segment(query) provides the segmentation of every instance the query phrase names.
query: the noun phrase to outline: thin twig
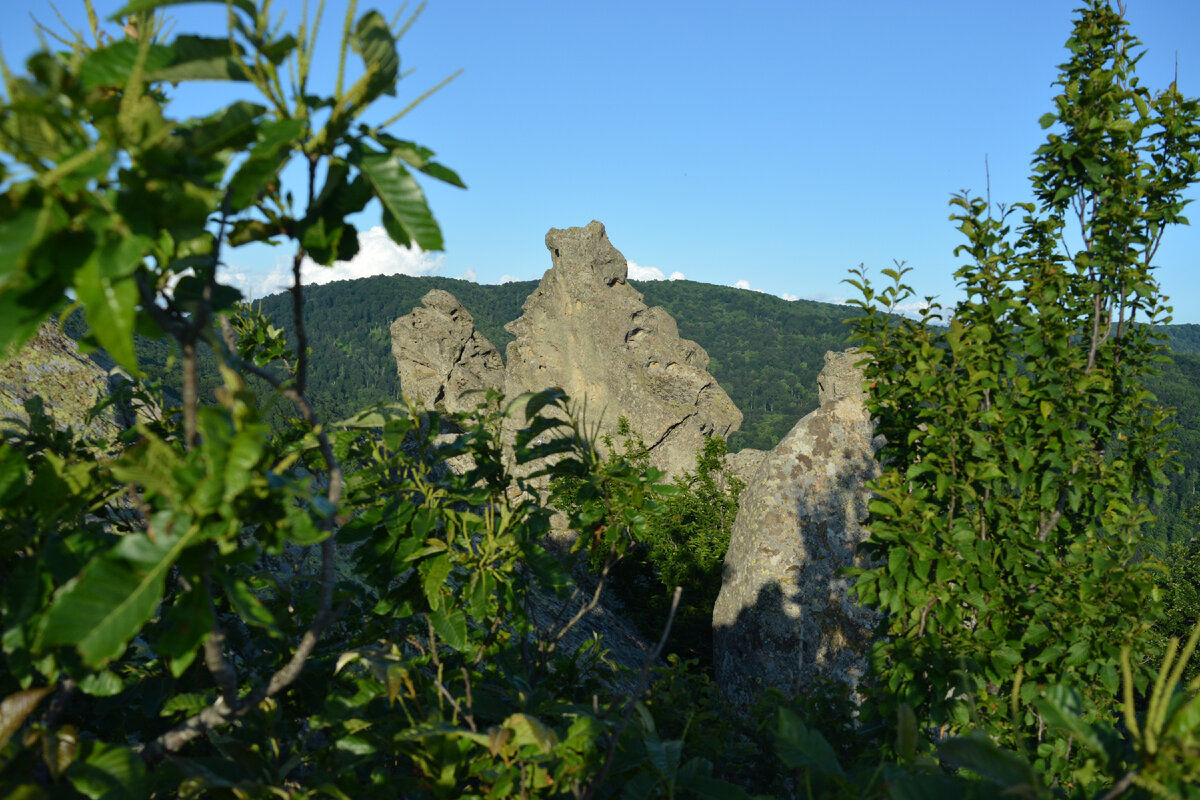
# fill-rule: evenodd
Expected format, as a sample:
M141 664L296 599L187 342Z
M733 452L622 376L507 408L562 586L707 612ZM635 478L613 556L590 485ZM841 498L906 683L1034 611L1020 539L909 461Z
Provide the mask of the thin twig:
M607 578L613 567L620 561L623 556L616 553L615 543L610 550L609 555L598 579L596 587L590 599L563 625L556 631L549 631L550 640L542 649L542 665L546 663L555 650L562 639L579 621L597 606L606 584Z
M650 670L662 651L668 638L679 603L682 591L682 587L676 586L674 592L667 620L662 634L657 644L647 656L642 667L634 692L627 697L621 721L616 730L611 735L604 763L584 795L584 800L590 800L604 783L615 758L617 745L625 729L628 725L636 703L640 700L647 687Z
M1099 799L1102 800L1113 800L1126 792L1135 780L1136 774L1136 770L1130 770Z

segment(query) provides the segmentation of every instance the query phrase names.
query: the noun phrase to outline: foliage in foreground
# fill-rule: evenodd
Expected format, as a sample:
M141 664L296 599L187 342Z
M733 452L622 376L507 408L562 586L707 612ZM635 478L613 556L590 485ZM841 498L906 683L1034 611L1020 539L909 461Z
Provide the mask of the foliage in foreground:
M1168 467L1168 419L1143 385L1165 358L1162 337L1152 326L1168 319L1153 271L1154 255L1167 228L1185 222L1183 195L1200 173L1200 106L1172 87L1153 95L1134 77L1139 45L1119 13L1099 1L1084 9L1067 44L1071 57L1060 69L1055 109L1041 120L1052 132L1035 155L1032 185L1037 201L992 213L983 198L955 197L953 217L966 242L956 251L969 259L955 274L966 297L949 309L929 301L919 320L895 318L890 311L913 298L902 268L884 271L894 283L878 291L860 270L854 283L864 294L856 338L869 358L870 408L887 440L881 455L887 468L874 487L868 548L879 566L859 571L856 590L862 601L886 613L886 633L875 648L876 668L891 709L905 702L943 730L953 732L980 725L1000 742L1029 754L1039 768L1089 792L1096 788L1097 756L1068 740L1044 738L1045 713L1037 705L1067 685L1076 687L1074 714L1089 724L1108 725L1120 700L1122 677L1142 691L1153 676L1151 662L1128 663L1127 652L1150 653L1160 600L1150 562L1137 557L1149 508Z
M1116 689L1101 696L1084 660L1074 682L1053 658L1006 674L971 641L1047 619L991 616L969 593L993 578L958 551L939 552L901 528L885 503L905 503L905 492L882 482L874 527L888 570L865 582L892 610L894 650L881 646L881 692L857 712L836 687L795 698L767 696L757 713L735 714L690 661L652 669L677 614L678 590L644 666L611 665L600 640L568 652L562 638L605 587L581 598L567 567L541 547L554 508L570 509L568 525L610 565L637 542L667 554L649 524L672 500L637 458L599 458L561 392L483 400L475 414L450 418L403 405L371 408L339 423L319 419L308 399L303 315L292 352L278 330L235 309L236 293L216 280L223 249L259 239L295 244L295 308L304 309L299 266L306 254L323 263L353 255L358 236L345 217L379 199L390 236L436 250L442 237L409 168L461 185L428 149L354 121L371 102L396 91L398 29L373 12L346 17L343 55L362 59L362 74L323 97L307 85L315 26L284 35L251 0L230 0L231 37L160 40L161 21L149 12L176 0L136 0L120 40L101 36L98 19L68 53L34 55L26 78L5 71L6 103L0 111L0 253L0 345L20 344L68 295L78 299L99 342L135 374L133 331L172 337L181 349L182 403L118 442L94 442L56 428L32 401L29 426L9 428L0 447L0 797L361 797L704 796L903 797L1116 796L1128 790L1195 796L1200 710L1196 680L1184 687L1182 669L1200 634L1169 644L1156 677L1131 660L1132 643L1116 641ZM1156 441L1122 439L1144 410L1134 374L1116 372L1125 357L1153 351L1118 331L1115 356L1093 329L1086 374L1067 412L1093 400L1100 427L1087 448L1093 416L1064 424L1039 518L1018 507L1012 487L977 495L971 480L999 480L989 469L948 470L952 484L913 493L937 516L948 492L960 519L1006 513L1046 529L1047 548L1024 548L996 601L1016 602L1009 578L1055 584L1038 572L1042 549L1069 564L1098 565L1105 553L1138 590L1141 578L1125 557L1125 531L1140 515L1113 500L1121 490L1154 483ZM1036 314L1003 292L953 337L986 364L968 377L1023 377L1010 352L1040 344L1029 325L1074 319L1079 292L1098 288L1058 260L1010 259L1000 228L967 202L962 221L980 264L961 273L970 286L1039 274ZM939 576L894 555L910 546L949 568L940 614L984 613L938 632L977 662L951 665L936 659L940 639L913 634L909 591L924 602ZM201 119L169 119L170 84L195 79L249 81L264 104L236 103ZM1111 297L1154 308L1142 263L1104 257L1074 262ZM935 365L954 353L909 330L922 360L879 375L883 399L901 374L943 389ZM1090 58L1093 39L1111 50L1120 26L1100 2L1084 10L1073 50ZM912 426L896 443L940 464L953 432ZM1073 579L1086 602L1051 609L1085 623L1108 611L1085 569ZM198 403L198 348L214 352L222 378L216 406ZM1080 341L1065 322L1039 342L1068 369ZM730 508L712 477L713 444L686 490ZM309 202L298 206L279 178L290 160L307 167ZM964 433L974 448L1029 448L986 427ZM690 578L693 565L669 554L652 560L662 578ZM925 701L924 681L963 688L950 707ZM284 430L267 424L263 410L283 400L296 410ZM1170 186L1143 172L1143 197L1170 205ZM1104 212L1098 238L1138 218ZM1095 671L1107 691L1113 654L1101 646ZM1011 706L996 707L992 678L1011 686ZM1023 733L1030 713L1040 721L1036 751ZM1054 227L1034 224L1028 240L1045 246ZM1120 197L1116 171L1094 199ZM1117 381L1106 402L1088 381ZM696 510L688 500L673 523L684 528ZM1054 415L1036 403L1043 438ZM269 387L260 396L247 387L251 375ZM1194 173L1194 145L1179 150ZM1141 616L1112 630L1141 630Z

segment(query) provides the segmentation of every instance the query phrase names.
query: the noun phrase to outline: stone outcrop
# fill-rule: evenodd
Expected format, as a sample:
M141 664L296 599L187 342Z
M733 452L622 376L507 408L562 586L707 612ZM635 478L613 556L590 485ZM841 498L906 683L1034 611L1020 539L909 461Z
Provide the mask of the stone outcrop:
M510 397L555 386L561 387L584 412L589 426L598 424L600 435L613 433L623 415L649 448L651 463L672 476L694 467L695 454L709 434L726 437L738 428L743 416L713 376L707 372L708 355L697 343L680 338L675 320L661 307L647 307L641 294L627 283L627 260L610 242L602 224L595 221L583 228L551 229L545 237L553 265L524 304L522 316L505 327L516 337L507 347L505 393Z
M90 437L110 439L137 422L138 415L157 416L158 409L137 409L115 402L89 421L87 413L94 403L108 395L129 380L129 376L101 351L86 356L80 352L74 340L59 330L55 323L49 321L42 324L35 335L12 357L0 359L0 428L28 424L29 416L24 407L26 401L35 396L42 397L45 411L59 428L69 427Z
M735 453L728 453L724 458L724 466L726 470L744 483L748 485L752 482L757 471L769 452L752 448L745 448Z
M879 443L863 402L861 370L854 365L862 357L854 351L828 354L819 380L821 407L804 417L764 459L742 495L725 561L722 587L713 614L716 677L726 696L746 707L764 687L773 686L792 696L819 676L840 680L855 688L865 671L876 615L858 607L847 594L848 580L838 576L839 569L860 563L856 548L867 536L860 523L866 517L869 494L864 484L879 473L874 455Z
M504 384L504 365L499 352L475 327L473 318L450 292L434 288L422 298L423 307L414 308L409 315L399 318L391 325L392 351L396 360L402 390L409 399L419 401L428 408L442 408L455 413L474 410L488 388L502 388Z

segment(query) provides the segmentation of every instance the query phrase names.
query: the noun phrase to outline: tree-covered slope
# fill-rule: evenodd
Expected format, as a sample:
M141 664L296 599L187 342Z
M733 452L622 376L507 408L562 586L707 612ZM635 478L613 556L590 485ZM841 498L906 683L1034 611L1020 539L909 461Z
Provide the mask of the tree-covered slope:
M817 406L816 382L826 351L844 349L853 308L809 301L788 301L762 293L689 281L634 282L648 304L662 306L677 320L680 334L701 344L710 355L710 370L744 414L743 425L730 441L730 449L773 447L800 418ZM520 315L523 302L537 284L529 281L490 286L441 277L381 276L305 287L305 307L310 350L310 397L326 418L341 419L372 403L400 398L400 386L390 346L389 326L395 319L409 313L429 290L439 287L454 294L472 314L479 329L503 352L512 337L502 326ZM1176 447L1183 471L1172 477L1164 495L1159 521L1148 531L1153 538L1173 542L1195 536L1200 470L1200 325L1164 325L1175 357L1149 385L1161 402L1176 409ZM166 340L139 340L139 356L151 374L161 374L177 391L178 369L161 370L170 352ZM290 293L263 298L261 308L294 339ZM210 358L202 349L201 395L208 398L218 381Z

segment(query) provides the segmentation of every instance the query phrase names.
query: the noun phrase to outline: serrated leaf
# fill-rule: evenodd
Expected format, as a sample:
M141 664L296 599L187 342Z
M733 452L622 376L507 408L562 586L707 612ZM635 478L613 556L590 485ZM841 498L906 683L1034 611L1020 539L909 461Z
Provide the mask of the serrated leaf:
M545 754L552 753L554 748L559 744L558 736L554 731L535 717L521 713L511 714L500 726L513 732L512 736L508 741L508 745L515 749L528 745L536 747L539 752Z
M197 156L210 156L227 149L239 149L245 147L255 140L256 132L256 122L267 110L264 106L244 101L239 101L203 119L189 121L185 136L190 148Z
M461 651L465 650L468 644L467 633L467 623L464 613L460 610L448 611L445 607L429 612L429 618L436 634L449 645L455 649Z
M391 29L386 20L379 12L372 10L363 15L359 20L350 39L350 46L363 60L366 71L365 95L362 102L369 102L384 93L394 94L400 63Z
M243 581L224 574L217 575L227 597L236 611L247 623L264 629L273 635L281 635L278 629L273 615L270 611Z
M818 732L809 729L794 711L786 707L781 707L778 712L775 735L775 747L778 757L788 766L799 769L809 766L817 766L822 770L844 778L844 773L832 748L824 737Z
M249 156L230 181L227 191L231 210L241 210L251 205L268 184L278 181L279 173L288 160L292 149L297 143L305 127L305 121L298 119L286 119L264 124L258 129L257 141Z
M76 274L74 286L78 298L84 307L90 329L111 357L134 376L139 375L133 337L139 293L132 278L113 279L103 274L101 255L98 250Z
M124 689L124 685L120 678L107 669L89 675L79 681L78 686L83 693L97 697L110 697L120 693Z
M1102 741L1095 729L1081 718L1082 709L1080 696L1077 691L1061 684L1057 684L1047 689L1044 695L1036 704L1039 712L1049 726L1063 730L1085 744L1103 763L1107 763L1107 753Z
M375 196L379 198L384 207L383 224L393 241L403 246L416 245L427 251L445 249L440 229L429 208L422 190L398 157L385 153L367 151L361 157L359 166L368 181Z
M40 643L46 646L63 645L75 647L88 667L98 668L118 656L155 611L163 594L167 572L183 551L199 539L201 529L193 527L180 536L171 537L163 530L152 530L154 537L147 533L128 533L109 551L91 562L78 577L71 580L57 592L47 615Z

